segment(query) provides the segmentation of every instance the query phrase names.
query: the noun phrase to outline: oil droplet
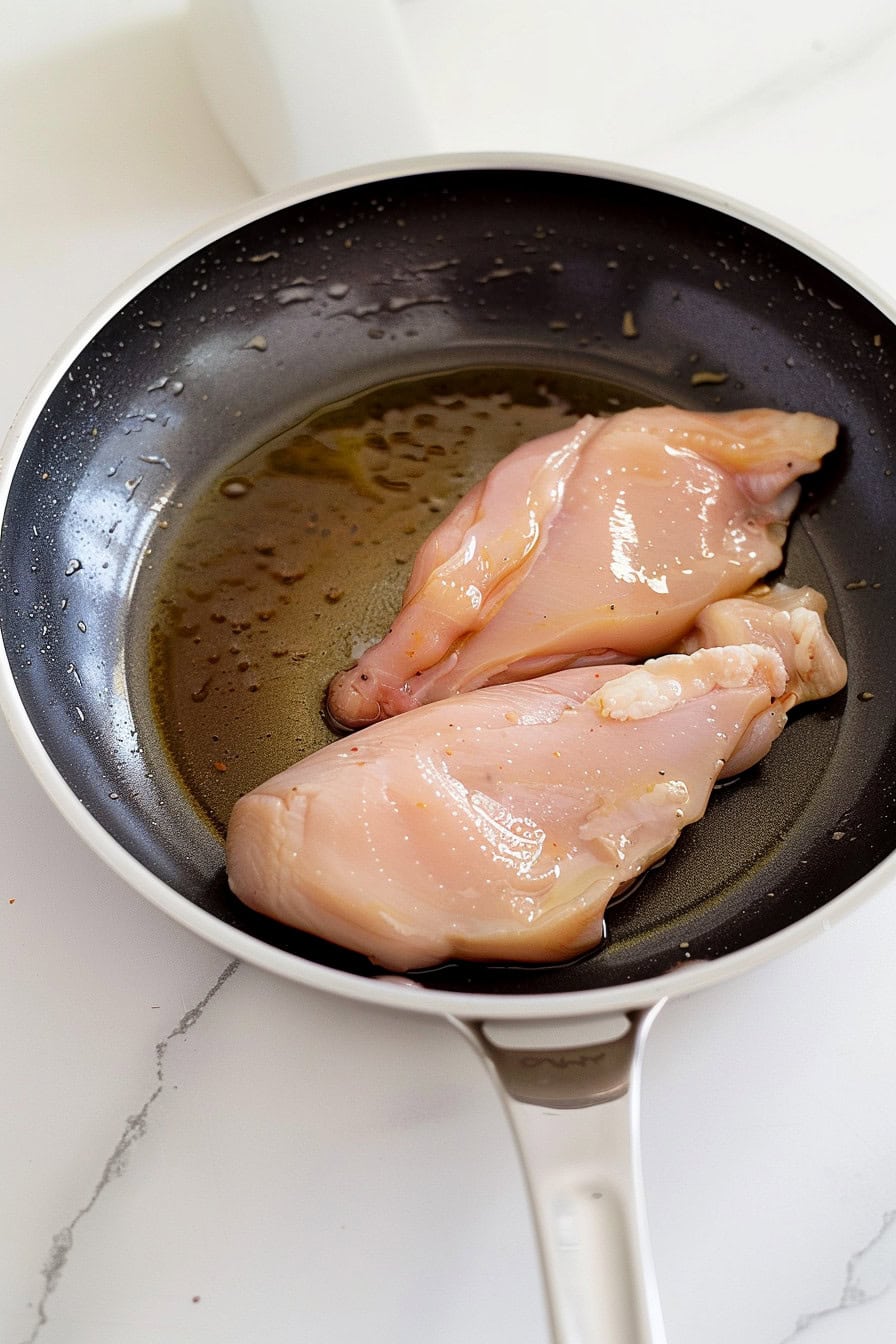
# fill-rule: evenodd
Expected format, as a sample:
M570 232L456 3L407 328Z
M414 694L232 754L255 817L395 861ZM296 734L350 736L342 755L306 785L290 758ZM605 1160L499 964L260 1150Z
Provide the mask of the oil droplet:
M433 295L426 296L394 296L389 299L387 304L388 312L397 313L414 306L432 304L444 304L449 301L447 296Z
M349 291L349 285L341 282L334 282L327 287L327 294L333 298L343 298Z
M219 492L224 496L230 498L238 498L246 495L253 486L253 482L247 478L235 477L223 481L219 487Z
M375 473L372 478L375 483L388 490L400 492L410 491L411 485L409 481L398 479L391 479L379 473Z
M507 279L519 275L531 275L533 270L532 266L526 266L515 268L500 265L492 270L481 276L476 278L478 284L485 284L495 280Z
M296 302L305 302L309 301L313 298L314 292L311 287L304 285L296 285L277 290L275 296L279 304L284 305Z

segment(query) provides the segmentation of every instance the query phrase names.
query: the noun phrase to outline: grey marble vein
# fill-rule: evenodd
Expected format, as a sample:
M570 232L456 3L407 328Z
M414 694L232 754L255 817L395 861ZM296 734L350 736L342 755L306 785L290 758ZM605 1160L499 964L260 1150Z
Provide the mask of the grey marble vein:
M868 1244L853 1255L847 1262L845 1280L840 1300L837 1304L799 1317L794 1330L780 1344L787 1344L805 1337L819 1321L878 1299L896 1286L896 1209L884 1213L881 1227Z
M234 959L224 969L203 998L183 1015L177 1024L155 1047L155 1085L140 1110L129 1116L119 1139L106 1162L89 1198L69 1222L53 1236L49 1253L42 1269L43 1289L36 1306L36 1318L33 1328L20 1344L35 1344L43 1328L48 1323L47 1302L57 1288L73 1246L76 1227L93 1209L109 1182L124 1172L130 1149L146 1134L149 1112L165 1089L165 1056L172 1041L185 1035L196 1023L210 1002L241 964Z

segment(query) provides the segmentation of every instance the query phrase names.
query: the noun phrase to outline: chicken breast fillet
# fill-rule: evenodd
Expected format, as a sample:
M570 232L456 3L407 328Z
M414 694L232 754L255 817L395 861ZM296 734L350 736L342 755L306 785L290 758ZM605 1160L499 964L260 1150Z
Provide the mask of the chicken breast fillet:
M583 418L573 427L523 445L498 464L433 532L418 554L401 609L387 635L330 684L327 709L334 722L352 729L464 690L537 676L575 664L634 660L672 648L709 602L741 593L781 563L786 526L798 498L797 477L816 469L837 438L837 423L812 414L754 410L712 414L664 407L629 411L607 419Z
M410 711L316 752L237 802L226 839L229 880L236 895L255 910L366 955L391 971L424 968L453 958L545 963L570 958L599 942L606 903L670 849L683 828L702 816L716 779L758 761L784 726L787 709L803 699L830 695L843 686L847 670L824 625L822 600L808 590L786 599L779 589L771 600L746 599L704 616L691 644L723 630L725 645L666 655L643 665L572 669L524 683L482 689Z

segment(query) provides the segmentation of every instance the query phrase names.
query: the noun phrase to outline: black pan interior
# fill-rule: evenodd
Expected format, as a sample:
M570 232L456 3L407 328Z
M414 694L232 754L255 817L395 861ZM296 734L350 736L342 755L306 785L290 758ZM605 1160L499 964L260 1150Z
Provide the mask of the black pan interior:
M147 702L142 602L169 536L156 527L162 512L173 522L223 466L312 410L365 387L416 373L501 364L531 365L607 379L652 399L715 410L761 405L832 415L842 426L838 451L806 488L788 546L785 577L826 593L832 629L850 664L850 685L836 700L797 714L766 762L716 795L706 819L688 831L666 862L608 916L609 934L600 950L566 967L448 966L421 978L438 987L483 992L562 992L641 979L690 958L714 958L763 938L822 906L875 866L894 846L894 701L890 666L896 622L893 548L896 420L894 325L873 304L824 267L759 229L658 190L563 172L471 167L356 187L275 212L208 246L166 273L114 315L61 376L27 440L12 486L0 544L0 621L18 692L55 766L95 818L149 870L226 923L308 958L370 976L366 961L246 912L227 892L220 845L195 815L170 772ZM693 381L703 371L727 375L724 381Z

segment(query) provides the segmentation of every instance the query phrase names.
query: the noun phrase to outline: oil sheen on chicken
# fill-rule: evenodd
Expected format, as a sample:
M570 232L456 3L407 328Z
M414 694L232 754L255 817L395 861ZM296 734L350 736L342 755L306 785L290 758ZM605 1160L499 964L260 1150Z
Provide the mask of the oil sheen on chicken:
M742 593L781 562L786 526L798 497L797 477L814 470L836 441L836 422L812 414L754 410L725 413L696 413L667 407L628 411L606 419L583 418L574 427L525 444L504 459L457 506L420 548L400 611L387 635L330 684L329 717L345 728L355 728L460 691L537 676L582 662L632 661L673 648L708 602Z
M227 841L228 878L236 895L259 912L359 952L392 971L427 967L453 958L543 963L571 958L599 942L606 903L671 848L683 828L703 815L715 780L758 761L784 726L787 709L800 700L830 695L844 685L846 668L824 625L824 602L809 590L776 590L764 597L722 603L705 614L689 642L692 652L669 654L635 668L626 665L566 670L533 681L480 689L410 711L326 747L240 799L233 811ZM720 629L726 641L722 647L697 647L704 639L713 643Z

